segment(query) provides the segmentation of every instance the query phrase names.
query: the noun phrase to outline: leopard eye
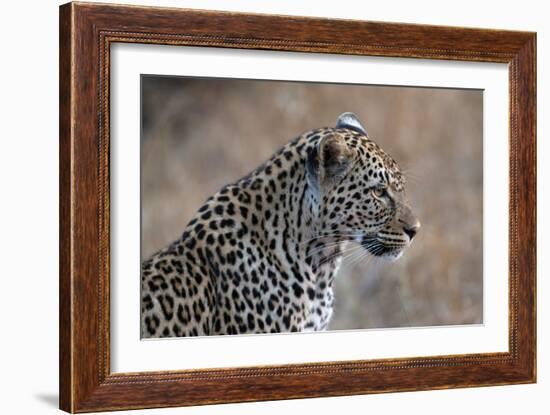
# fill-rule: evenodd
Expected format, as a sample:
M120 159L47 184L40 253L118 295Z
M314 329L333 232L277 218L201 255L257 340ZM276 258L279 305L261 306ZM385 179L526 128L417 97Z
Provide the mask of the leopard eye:
M378 187L373 190L375 196L379 198L382 198L386 196L387 195L387 191L385 187Z

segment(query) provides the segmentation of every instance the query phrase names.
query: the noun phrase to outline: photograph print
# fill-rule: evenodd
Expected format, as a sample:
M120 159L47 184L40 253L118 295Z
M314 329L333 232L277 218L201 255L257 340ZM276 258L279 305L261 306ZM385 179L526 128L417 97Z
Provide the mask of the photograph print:
M150 338L281 333L483 324L483 90L460 89L141 75L141 338Z

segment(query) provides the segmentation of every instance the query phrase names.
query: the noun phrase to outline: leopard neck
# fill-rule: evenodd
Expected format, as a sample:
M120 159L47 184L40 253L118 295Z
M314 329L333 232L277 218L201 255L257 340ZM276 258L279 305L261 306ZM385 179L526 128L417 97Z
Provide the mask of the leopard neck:
M329 287L340 263L342 249L346 242L335 243L334 238L322 235L320 228L320 204L318 192L308 184L306 167L308 152L317 144L319 137L315 134L301 137L286 145L268 161L238 183L244 189L250 189L252 206L255 212L251 225L256 229L263 242L278 259L280 264L292 273L306 274L311 279L323 278Z

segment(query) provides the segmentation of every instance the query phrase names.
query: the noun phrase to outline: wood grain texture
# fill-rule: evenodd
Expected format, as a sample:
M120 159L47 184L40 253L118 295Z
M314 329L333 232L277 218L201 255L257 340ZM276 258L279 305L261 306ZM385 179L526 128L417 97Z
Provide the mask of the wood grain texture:
M535 382L535 331L536 205L536 37L533 33L402 24L213 12L158 8L71 3L60 7L60 407L67 412L79 412L311 397ZM142 43L420 58L509 63L510 75L510 311L509 352L452 356L301 364L276 366L120 374L110 372L109 313L109 276L110 270L109 223L109 91L110 45L115 42Z
M59 96L60 108L59 119L60 145L59 168L60 172L59 183L60 192L59 209L59 227L60 249L59 268L60 272L59 295L59 340L60 356L59 363L60 383L60 407L71 411L73 402L72 393L73 375L72 364L72 324L71 317L72 313L71 264L72 245L70 232L71 220L71 153L72 129L71 122L73 118L71 103L72 99L71 79L72 79L71 65L72 45L72 21L69 7L60 8L59 71Z

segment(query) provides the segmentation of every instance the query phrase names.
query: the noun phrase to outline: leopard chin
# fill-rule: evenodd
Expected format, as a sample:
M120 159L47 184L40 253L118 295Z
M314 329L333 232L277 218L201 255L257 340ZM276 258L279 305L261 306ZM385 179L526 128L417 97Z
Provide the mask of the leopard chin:
M405 246L401 248L393 248L388 252L381 255L381 257L388 261L393 262L399 259L403 254L405 250Z
M371 254L375 256L391 262L398 260L403 254L406 248L405 246L401 247L388 247L384 246L378 250L373 250L367 249Z

